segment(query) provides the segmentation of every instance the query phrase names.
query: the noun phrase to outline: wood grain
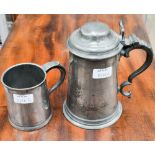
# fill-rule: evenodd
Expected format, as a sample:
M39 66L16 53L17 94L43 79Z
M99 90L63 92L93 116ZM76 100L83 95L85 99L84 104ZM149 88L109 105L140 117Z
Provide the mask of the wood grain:
M131 99L124 97L119 94L119 99L123 105L123 114L116 124L108 128L100 130L85 130L77 127L68 122L63 115L62 110L62 105L66 97L67 83L67 75L65 82L54 92L50 95L51 104L54 109L54 114L52 119L47 126L39 130L31 132L25 132L14 129L9 123L7 117L7 104L3 86L0 83L0 140L155 140L155 88L154 84L155 70L155 61L153 61L151 67L135 79L129 89L131 89L133 94ZM12 65L24 62L33 62L42 65L48 61L57 60L65 66L66 70L68 70L68 50L66 47L66 41L69 35L77 28L84 24L85 22L97 20L104 22L110 26L115 31L119 33L119 20L123 19L125 23L126 35L127 36L132 33L134 33L139 37L147 41L148 41L148 38L142 18L142 15L18 15L17 19L11 32L0 53L0 77L3 71ZM127 79L128 75L139 67L145 61L145 54L140 50L136 50L130 53L130 59L122 58L120 62L118 74L119 82L120 83ZM51 71L47 77L47 82L49 87L55 83L59 76L57 71Z

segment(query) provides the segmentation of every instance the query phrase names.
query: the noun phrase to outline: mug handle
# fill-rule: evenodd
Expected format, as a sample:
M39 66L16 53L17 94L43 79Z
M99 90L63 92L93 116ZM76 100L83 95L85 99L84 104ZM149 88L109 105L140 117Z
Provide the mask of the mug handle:
M124 36L124 27L122 21L120 23L122 37L122 41L121 42L123 46L123 48L121 52L121 56L127 57L128 59L129 55L129 54L132 50L137 49L143 49L146 53L146 59L143 65L131 74L128 76L128 80L122 83L120 86L119 90L122 95L129 97L131 97L131 91L125 91L123 90L125 86L131 85L133 79L144 71L151 65L153 58L153 52L151 48L145 41L141 40L133 34L129 36L129 37L125 39Z
M61 74L60 78L57 82L53 87L49 89L49 94L53 92L56 88L60 86L63 81L64 81L66 73L65 68L57 61L51 61L53 62L49 62L43 65L42 68L47 74L51 69L55 69L55 68L59 69L59 70Z

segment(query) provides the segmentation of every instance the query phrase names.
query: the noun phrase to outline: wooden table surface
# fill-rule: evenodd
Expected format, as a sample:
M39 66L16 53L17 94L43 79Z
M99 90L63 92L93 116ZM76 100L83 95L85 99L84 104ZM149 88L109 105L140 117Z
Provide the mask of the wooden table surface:
M0 140L155 140L155 61L153 61L151 67L135 79L133 80L133 84L128 88L132 90L132 96L130 99L119 94L118 97L123 106L123 113L120 119L112 126L101 130L84 130L73 125L64 118L62 111L62 105L66 97L67 89L67 81L68 75L67 75L64 83L55 91L49 96L54 110L54 114L52 119L47 126L39 130L31 132L27 132L16 130L9 124L7 116L7 104L3 86L0 83ZM24 62L33 62L41 65L49 61L56 60L60 61L65 67L68 72L68 50L66 47L66 41L68 37L74 30L88 21L97 20L105 22L114 30L119 33L119 20L123 19L125 23L126 35L127 36L132 33L134 33L142 39L148 41L148 37L146 31L142 15L19 15L9 36L0 53L0 77L3 71L12 65ZM139 50L136 50L130 54L130 59L122 58L119 65L118 77L120 83L126 80L129 74L142 65L145 59L145 53ZM59 75L56 71L51 71L47 77L47 83L49 87L55 83Z

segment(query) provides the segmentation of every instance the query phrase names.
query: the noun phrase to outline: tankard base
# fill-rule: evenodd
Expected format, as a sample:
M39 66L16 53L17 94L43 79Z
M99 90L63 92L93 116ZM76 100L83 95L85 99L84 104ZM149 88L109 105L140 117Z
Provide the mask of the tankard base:
M16 125L16 124L12 122L10 118L8 116L8 119L11 125L15 128L19 130L26 131L33 131L41 128L48 124L52 117L52 113L48 118L48 119L45 120L45 121L38 125L30 127L29 125L29 127L27 126L28 127L22 126Z
M68 108L66 104L66 101L63 105L63 111L64 115L67 119L69 121L76 126L81 127L79 128L90 129L100 129L108 127L115 123L120 117L122 113L122 106L120 102L118 102L117 107L114 113L111 115L103 119L95 120L89 120L81 118L78 117L73 114Z

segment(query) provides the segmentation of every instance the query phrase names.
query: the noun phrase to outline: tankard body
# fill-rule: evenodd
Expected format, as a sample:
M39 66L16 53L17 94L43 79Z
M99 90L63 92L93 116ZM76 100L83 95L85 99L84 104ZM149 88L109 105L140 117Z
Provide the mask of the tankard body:
M26 131L38 129L44 126L48 123L51 118L53 113L51 107L48 94L48 91L46 87L46 83L44 81L40 86L34 89L22 91L18 91L5 88L6 94L7 94L7 98L8 104L7 102L8 110L8 119L12 126L20 130L28 130Z
M63 81L65 76L65 69L58 63L60 62L56 62L52 61L54 62L49 62L45 64L42 66L32 63L23 63L15 65L6 70L3 74L1 79L4 86L7 98L8 114L8 119L12 126L20 130L24 130L28 131L38 129L44 126L49 122L51 118L53 113L51 107L49 97L50 93L54 91ZM48 90L47 86L46 85L46 74L49 70L53 69L56 68L60 70L61 74L60 80L50 89Z
M68 47L70 51L68 82L69 82L67 99L63 106L63 111L66 118L72 123L77 126L88 129L98 129L102 128L107 127L113 124L118 120L121 115L122 111L122 105L118 100L117 95L119 92L126 96L130 97L131 93L123 90L125 86L131 84L133 78L135 77L147 68L151 64L153 55L151 49L145 42L141 41L136 37L132 37L129 39L124 40L124 28L121 22L120 24L121 28L121 35L117 34L108 28L105 24L98 22L91 22L86 24L72 33L68 40ZM128 80L122 83L120 87L118 85L117 70L119 61L122 56L127 57L130 50L140 48L145 50L147 54L147 58L143 66L129 76Z

